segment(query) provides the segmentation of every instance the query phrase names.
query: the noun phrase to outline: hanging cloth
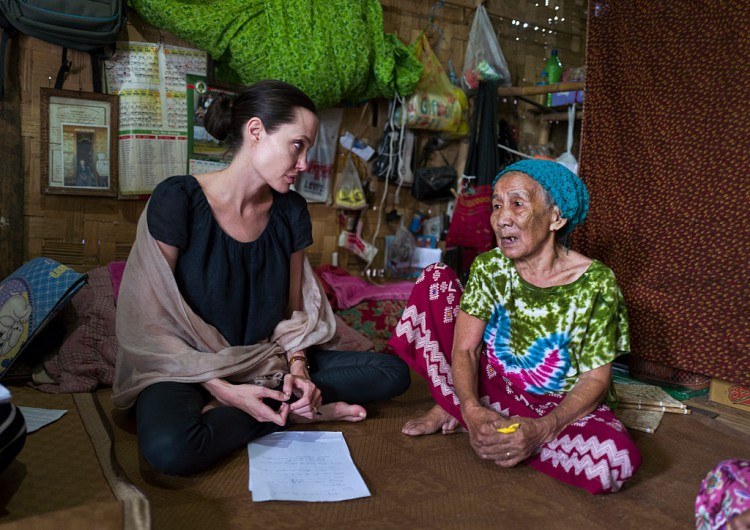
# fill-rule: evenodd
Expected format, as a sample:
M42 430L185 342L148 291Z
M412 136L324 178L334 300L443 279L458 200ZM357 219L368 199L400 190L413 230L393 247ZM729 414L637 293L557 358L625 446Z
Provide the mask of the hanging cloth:
M478 254L489 250L496 246L496 239L490 223L492 189L491 184L495 176L500 170L500 161L498 148L497 113L497 83L481 82L478 88L471 125L469 150L462 178L463 185L457 200L446 241L447 245L463 247L466 251L461 253L464 266Z

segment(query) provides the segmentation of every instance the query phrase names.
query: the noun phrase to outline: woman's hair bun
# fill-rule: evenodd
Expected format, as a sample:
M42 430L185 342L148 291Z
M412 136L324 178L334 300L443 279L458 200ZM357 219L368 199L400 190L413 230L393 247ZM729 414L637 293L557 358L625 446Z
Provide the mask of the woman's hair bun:
M221 95L216 97L207 110L204 117L204 126L206 130L211 136L220 141L226 140L231 130L232 124L232 101L230 97L226 95Z

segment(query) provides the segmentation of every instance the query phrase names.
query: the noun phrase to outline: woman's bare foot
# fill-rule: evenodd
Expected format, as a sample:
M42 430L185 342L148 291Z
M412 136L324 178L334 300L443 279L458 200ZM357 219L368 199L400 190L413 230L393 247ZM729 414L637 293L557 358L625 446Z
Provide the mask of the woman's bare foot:
M456 419L438 405L437 404L421 417L407 421L402 429L402 433L412 436L426 435L434 433L440 430L444 434L450 434L458 432L463 432L464 428L460 425Z
M334 402L322 406L317 410L320 414L315 416L312 420L293 414L288 415L291 423L308 423L324 421L341 421L358 422L366 419L366 411L361 405L353 405L343 402Z

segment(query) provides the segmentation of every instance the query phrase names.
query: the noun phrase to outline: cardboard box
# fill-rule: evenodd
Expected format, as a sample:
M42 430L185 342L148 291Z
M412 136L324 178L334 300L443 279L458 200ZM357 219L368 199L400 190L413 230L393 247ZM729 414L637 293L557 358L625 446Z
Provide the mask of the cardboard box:
M750 412L750 387L731 383L717 378L713 378L710 383L709 398L711 401L742 410Z

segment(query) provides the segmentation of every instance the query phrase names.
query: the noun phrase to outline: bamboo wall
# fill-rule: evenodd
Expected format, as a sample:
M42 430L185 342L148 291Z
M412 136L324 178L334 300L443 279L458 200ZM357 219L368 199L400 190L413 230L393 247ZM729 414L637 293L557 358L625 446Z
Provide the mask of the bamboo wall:
M79 196L46 195L41 193L39 158L40 147L39 98L40 87L52 87L60 60L61 48L30 37L21 36L18 41L20 82L20 127L24 188L23 196L24 260L39 256L51 257L82 271L127 257L135 234L136 223L145 203L141 201ZM584 64L586 0L546 0L519 2L512 6L508 1L488 0L486 4L516 85L533 85L550 48L557 47L567 67ZM403 42L410 43L424 30L444 66L451 64L459 77L463 61L476 0L454 0L442 2L423 0L382 0L385 32L396 33ZM406 189L402 189L397 203L392 185L382 210L379 207L384 183L374 180L372 184L373 200L363 215L365 239L370 240L382 211L397 209L407 225L417 207L429 216L444 212L445 205L416 204ZM336 247L339 224L337 211L324 205L310 205L315 243L309 250L312 263L328 263ZM372 146L376 147L384 123L387 101L379 101L369 106L362 120L362 108L346 109L342 129L356 133ZM189 44L144 23L133 13L127 27L127 38L189 46ZM92 84L88 55L71 51L72 69L65 84L66 89L89 91ZM506 102L505 111L525 128L524 119L533 128L538 120L513 102ZM339 249L340 263L355 272L362 272L363 262L346 251ZM458 143L447 150L446 156L461 169L466 152L466 144ZM388 226L383 220L377 244L382 247L382 237L394 232L397 226ZM548 22L555 12L568 18L566 24ZM368 178L369 166L360 163L363 178ZM541 27L558 29L555 34L541 32ZM529 27L513 24L513 20L529 22ZM373 265L382 267L382 252ZM1 271L3 278L13 269ZM18 262L11 259L5 264Z

